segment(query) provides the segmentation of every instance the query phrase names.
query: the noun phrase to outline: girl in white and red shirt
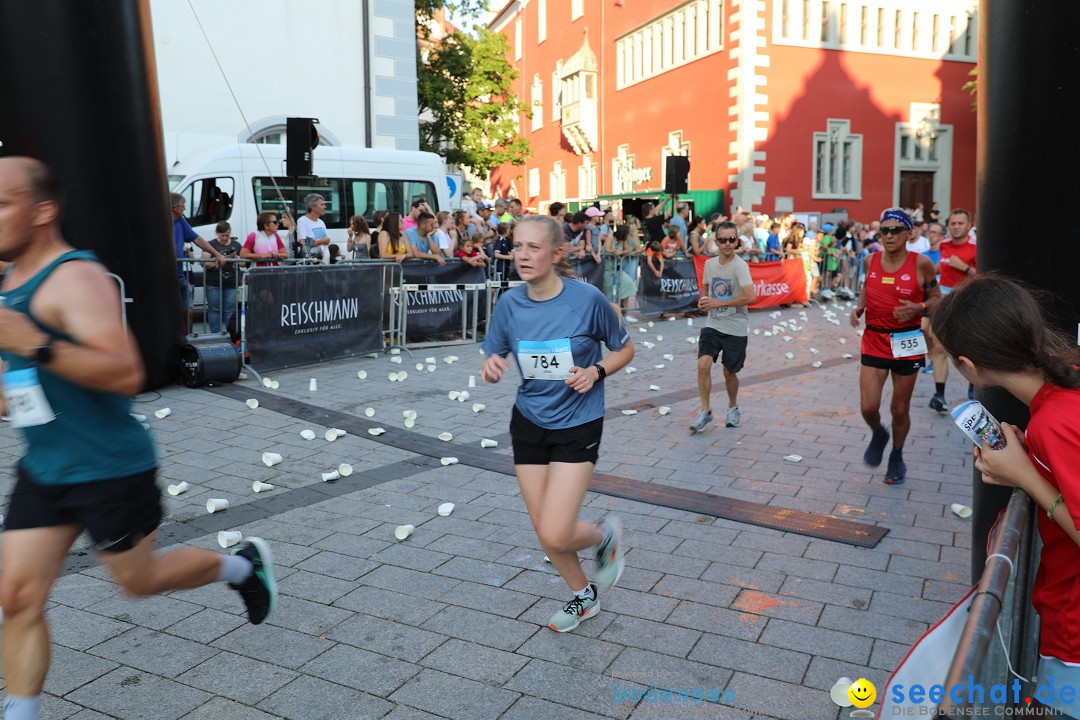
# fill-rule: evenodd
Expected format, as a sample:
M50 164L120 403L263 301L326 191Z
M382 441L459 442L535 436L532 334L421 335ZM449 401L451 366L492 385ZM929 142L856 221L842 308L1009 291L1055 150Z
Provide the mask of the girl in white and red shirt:
M1039 505L1038 522L1043 547L1031 599L1042 620L1038 683L1047 687L1080 686L1080 531L1080 390L1080 351L1047 325L1037 302L1028 291L1009 279L991 274L976 276L944 298L932 315L934 334L961 374L977 387L1002 387L1031 408L1026 434L1014 425L1002 423L1008 446L1001 450L975 448L976 466L986 483L1021 488ZM1066 703L1055 693L1051 706L1074 717L1080 717L1080 700Z

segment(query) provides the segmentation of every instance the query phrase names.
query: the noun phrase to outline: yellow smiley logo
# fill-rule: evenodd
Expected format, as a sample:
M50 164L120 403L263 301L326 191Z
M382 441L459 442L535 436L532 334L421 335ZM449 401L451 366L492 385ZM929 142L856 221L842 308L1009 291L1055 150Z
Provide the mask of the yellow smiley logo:
M873 704L876 698L876 689L874 685L864 678L860 678L851 685L848 690L848 697L853 705L858 708L863 709L868 707Z

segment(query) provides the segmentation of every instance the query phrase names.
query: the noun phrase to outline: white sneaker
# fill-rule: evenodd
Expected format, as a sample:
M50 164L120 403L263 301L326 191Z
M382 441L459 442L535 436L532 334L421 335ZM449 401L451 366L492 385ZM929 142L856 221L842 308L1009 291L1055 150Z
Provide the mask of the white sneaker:
M713 420L713 415L710 409L707 411L701 411L695 420L690 426L691 433L695 434L703 431Z
M741 414L739 408L735 407L727 410L725 426L731 428L740 426Z

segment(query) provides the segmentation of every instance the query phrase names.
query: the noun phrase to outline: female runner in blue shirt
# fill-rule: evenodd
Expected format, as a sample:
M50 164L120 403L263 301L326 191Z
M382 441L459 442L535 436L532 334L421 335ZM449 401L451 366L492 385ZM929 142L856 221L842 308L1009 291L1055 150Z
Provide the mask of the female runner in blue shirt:
M485 336L481 375L485 382L498 382L509 366L506 356L513 352L522 378L513 411L511 428L516 476L540 544L575 596L549 620L549 627L558 632L568 632L599 611L598 588L605 590L616 584L624 565L620 523L610 515L600 526L577 520L597 460L604 416L603 379L620 370L633 358L634 349L624 324L602 293L590 284L565 277L570 269L562 251L563 230L553 218L529 215L515 225L513 257L517 271L524 283L501 295ZM578 550L597 546L595 584L589 582L578 559ZM601 342L611 351L603 357Z

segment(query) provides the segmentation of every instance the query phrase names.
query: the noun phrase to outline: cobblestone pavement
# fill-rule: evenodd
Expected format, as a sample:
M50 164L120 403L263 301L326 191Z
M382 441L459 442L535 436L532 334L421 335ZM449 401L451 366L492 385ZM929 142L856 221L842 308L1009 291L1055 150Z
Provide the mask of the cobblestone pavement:
M971 503L971 459L959 430L925 406L934 386L929 375L918 378L907 450L908 482L892 488L860 462L868 434L857 412L858 339L839 304L833 325L819 308L752 315L748 365L742 374L742 427L727 430L720 421L696 437L686 431L698 405L685 391L695 388L693 338L704 321L640 322L631 327L637 372L608 378L608 415L599 472L882 525L890 531L873 550L590 493L582 513L589 520L617 511L627 528L628 566L620 586L602 595L603 612L570 634L554 634L543 623L569 596L563 581L544 563L513 476L459 464L448 466L362 433L325 441L325 428L209 391L172 387L138 397L137 412L147 414L161 454L160 485L185 481L192 487L180 497L165 496L164 542L217 548L217 530L233 529L269 540L276 556L281 594L278 610L263 627L246 624L238 597L221 584L139 601L127 599L79 545L53 593L48 613L54 645L45 706L46 718L187 720L340 719L706 718L818 720L846 717L826 691L840 677L866 677L880 688L908 646L967 588L970 524L949 511L951 502ZM491 453L509 453L507 430L516 379L468 388L481 360L475 344L403 354L338 362L270 374L281 389L265 392L252 378L235 385L358 416L400 430L405 410L417 410L416 434L453 433L444 455L489 437L501 442ZM721 702L626 700L652 687L714 690ZM0 450L9 469L22 451L14 430L0 427ZM320 475L346 461L356 471L332 484ZM209 516L204 505L212 496L230 500L229 510ZM397 543L392 530L403 523L416 525L412 537ZM283 462L271 469L259 460L264 450L282 454ZM953 375L948 399L959 402L965 389ZM457 505L450 517L437 516L436 507L447 500ZM722 379L717 369L714 397L722 410ZM252 493L255 480L274 484L272 492ZM448 399L451 390L469 390L465 403ZM780 319L797 325L766 337ZM387 374L404 370L408 379L391 384ZM152 411L169 406L173 415L157 420ZM434 356L436 371L415 368Z

